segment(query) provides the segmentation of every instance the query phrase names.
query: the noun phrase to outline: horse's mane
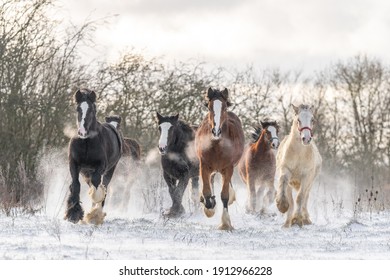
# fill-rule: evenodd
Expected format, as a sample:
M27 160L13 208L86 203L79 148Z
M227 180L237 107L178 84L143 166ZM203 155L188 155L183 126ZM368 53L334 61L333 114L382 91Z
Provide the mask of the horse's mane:
M181 120L178 120L178 126L181 127L183 132L187 135L192 135L194 134L196 129L195 129L191 126L185 122Z
M254 131L252 131L251 135L251 139L252 143L256 143L260 136L263 129L262 128L259 124L258 126L253 127Z

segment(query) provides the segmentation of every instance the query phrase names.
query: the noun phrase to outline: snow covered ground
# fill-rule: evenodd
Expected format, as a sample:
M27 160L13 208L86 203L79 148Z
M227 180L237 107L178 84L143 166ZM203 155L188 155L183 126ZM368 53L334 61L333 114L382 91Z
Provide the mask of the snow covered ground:
M158 165L149 164L157 157L150 159L148 167L144 166L137 168L126 162L122 162L111 184L106 207L107 216L104 224L99 226L72 224L63 220L64 206L70 180L65 160L62 152L54 152L45 157L41 169L46 188L45 204L39 214L32 215L22 214L16 210L10 217L0 213L0 259L84 259L97 260L144 259L148 260L197 259L271 259L279 260L292 259L390 259L390 223L389 212L360 212L354 217L353 212L354 196L348 183L335 178L333 182L321 178L313 187L309 211L314 224L301 228L282 229L284 218L273 208L274 216L264 218L245 214L246 190L238 178L234 177L234 186L237 192L237 201L229 209L235 230L231 232L223 232L216 229L219 223L221 214L221 201L217 201L217 214L209 220L190 203L187 194L184 200L187 213L180 219L164 219L161 214L164 208L168 208L170 201L167 188L163 182ZM82 190L83 209L87 212L90 204L87 195L87 187L83 183ZM218 197L219 190L217 185L216 192Z

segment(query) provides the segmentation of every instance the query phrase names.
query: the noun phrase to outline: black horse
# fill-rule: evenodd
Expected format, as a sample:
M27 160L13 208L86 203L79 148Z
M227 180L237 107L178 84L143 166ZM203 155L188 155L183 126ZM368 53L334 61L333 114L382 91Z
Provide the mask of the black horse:
M123 138L123 142L122 155L124 157L130 157L134 162L139 163L141 159L141 148L139 144L136 140L127 137L123 137L122 133L121 128L121 117L119 116L114 115L110 116L107 116L105 119L106 122L112 124L117 130L121 135Z
M116 166L121 156L122 150L122 140L120 135L114 127L107 123L100 124L96 118L96 96L95 92L87 89L80 89L75 94L75 100L77 104L77 112L78 136L71 139L69 146L69 165L72 181L70 188L70 194L67 201L67 208L65 218L71 222L76 223L83 219L84 212L80 204L80 189L79 174L81 173L90 187L89 192L92 202L92 208L85 218L86 223L101 224L105 216L102 210L105 200L107 187L113 175Z
M190 178L192 183L192 195L193 201L199 201L198 180L199 182L199 162L195 153L194 147L195 129L179 119L179 115L171 116L162 116L157 111L157 118L160 132L160 136L158 148L161 155L161 162L163 170L163 176L169 188L169 192L172 200L172 207L164 214L168 217L177 217L181 215L185 212L182 202L183 195Z

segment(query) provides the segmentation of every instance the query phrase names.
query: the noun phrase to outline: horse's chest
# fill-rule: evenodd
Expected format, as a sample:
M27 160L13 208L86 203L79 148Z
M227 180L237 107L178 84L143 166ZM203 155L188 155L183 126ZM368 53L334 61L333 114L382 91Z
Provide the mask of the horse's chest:
M73 158L82 166L93 166L101 163L104 159L104 154L101 148L96 146L94 147L91 145L84 145L72 153Z
M191 170L195 168L195 165L178 154L174 153L170 153L162 158L162 161L161 161L163 169L175 177L179 177L184 175L188 173Z

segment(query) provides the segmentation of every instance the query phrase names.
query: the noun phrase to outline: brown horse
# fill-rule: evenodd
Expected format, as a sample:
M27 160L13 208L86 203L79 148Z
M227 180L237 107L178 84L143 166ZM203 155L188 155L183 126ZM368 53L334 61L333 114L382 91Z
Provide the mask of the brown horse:
M221 199L223 203L223 207L222 222L218 229L225 230L229 230L233 229L228 211L228 207L235 199L235 194L233 189L231 188L230 183L234 167L240 159L244 148L244 135L240 119L233 113L226 110L231 104L229 101L227 89L220 91L209 88L206 97L209 112L202 122L197 131L195 139L196 150L200 163L200 174L203 183L203 187L201 201L204 205L204 211L207 217L212 217L215 212L216 201L211 189L211 175L215 172L221 173L222 177L222 186Z
M135 140L130 138L124 137L122 137L123 139L122 156L127 157L131 157L135 162L139 162L141 158L141 149L139 143ZM121 135L122 135L121 128L120 130L121 117L119 116L113 115L111 116L107 116L105 119L106 122L114 126Z
M274 199L275 192L274 185L274 181L276 166L275 156L273 150L278 148L279 144L278 134L279 126L276 121L266 119L261 122L261 127L256 127L254 133L252 134L253 142L247 146L241 159L238 166L240 175L243 181L247 185L248 197L246 211L253 214L258 212L258 206L260 206L260 213L265 214L269 203L271 203ZM268 190L264 197L264 192L267 188ZM263 197L263 204L259 203Z

